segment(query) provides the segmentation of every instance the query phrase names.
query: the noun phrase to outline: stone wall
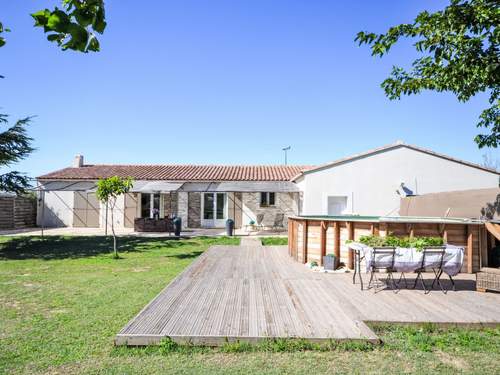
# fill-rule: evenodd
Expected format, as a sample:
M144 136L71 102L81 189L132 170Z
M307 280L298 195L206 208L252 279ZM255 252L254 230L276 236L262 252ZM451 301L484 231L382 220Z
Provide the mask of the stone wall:
M284 215L283 227L287 228L287 217L297 215L298 211L299 193L275 193L275 205L268 207L260 207L260 193L242 193L243 209L243 225L248 225L251 220L256 221L257 215L263 213L264 217L262 225L265 227L273 227L277 214L283 213Z
M178 214L178 193L176 192L172 192L164 194L163 193L164 199L164 216L166 217L170 217L177 216Z
M0 197L0 229L13 229L34 227L36 224L36 199L29 197Z
M180 216L182 223L182 228L184 229L188 227L188 193L186 192L178 192L178 196L177 207L178 211L177 214L179 218Z
M188 228L201 228L201 193L197 192L188 192Z

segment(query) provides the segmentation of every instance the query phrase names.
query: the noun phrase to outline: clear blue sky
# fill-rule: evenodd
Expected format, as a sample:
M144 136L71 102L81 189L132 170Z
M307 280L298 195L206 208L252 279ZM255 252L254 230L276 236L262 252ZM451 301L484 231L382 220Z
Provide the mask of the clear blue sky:
M6 46L0 49L0 73L7 77L0 82L0 107L13 118L37 115L30 129L38 151L15 168L34 176L69 165L75 153L83 153L88 163L138 163L277 164L283 161L282 147L292 145L289 161L296 164L318 164L400 140L474 162L480 162L482 153L473 142L477 117L487 103L484 94L461 104L450 94L427 93L390 102L379 85L389 73L392 65L408 65L416 55L409 42L398 45L385 59L373 58L366 46L360 47L353 41L357 32L363 30L382 32L392 25L411 21L419 11L440 9L448 2L435 0L389 1L255 0L194 1L190 0L143 2L135 0L110 0L106 2L108 27L101 39L102 52L85 54L63 52L46 40L41 30L33 28L29 13L57 1L3 1L0 7L1 20L12 29Z

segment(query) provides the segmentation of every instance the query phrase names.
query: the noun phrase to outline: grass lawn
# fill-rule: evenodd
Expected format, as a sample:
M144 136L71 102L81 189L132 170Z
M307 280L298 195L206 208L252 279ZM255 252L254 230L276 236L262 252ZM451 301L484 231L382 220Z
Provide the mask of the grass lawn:
M288 243L288 238L286 237L261 237L261 241L263 246L276 246L287 245Z
M469 373L497 373L500 359L500 329L467 330L463 329L442 330L432 326L414 327L380 326L375 328L386 344L379 347L347 344L328 350L309 350L309 345L299 342L277 342L264 344L256 348L239 345L228 345L219 349L179 347L166 341L162 346L143 348L113 347L113 336L177 274L212 244L235 244L239 240L234 238L209 239L205 238L178 241L144 238L123 238L119 240L122 251L120 260L113 260L109 251L112 242L101 237L8 238L0 238L0 373L101 374L143 374L178 373L228 374L265 373L269 374L356 373L429 373L438 372L446 374Z

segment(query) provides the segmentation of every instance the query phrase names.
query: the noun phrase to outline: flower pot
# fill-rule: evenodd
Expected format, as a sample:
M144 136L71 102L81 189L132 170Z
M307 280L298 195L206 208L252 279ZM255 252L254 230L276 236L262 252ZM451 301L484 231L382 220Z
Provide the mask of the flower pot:
M325 270L335 270L338 266L338 258L336 257L328 256L324 256L323 259L323 265Z

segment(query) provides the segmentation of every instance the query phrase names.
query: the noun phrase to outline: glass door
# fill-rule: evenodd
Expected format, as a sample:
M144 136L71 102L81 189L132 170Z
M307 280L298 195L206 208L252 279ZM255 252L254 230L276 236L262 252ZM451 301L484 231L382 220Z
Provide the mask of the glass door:
M224 227L227 215L227 198L226 193L202 193L202 227Z

